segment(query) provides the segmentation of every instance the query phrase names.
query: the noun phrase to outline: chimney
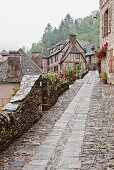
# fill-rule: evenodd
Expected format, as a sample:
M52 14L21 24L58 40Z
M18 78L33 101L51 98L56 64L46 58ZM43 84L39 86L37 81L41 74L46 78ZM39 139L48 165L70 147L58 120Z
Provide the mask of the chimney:
M8 62L7 73L7 78L19 78L21 75L21 57L19 53L15 51L10 52L12 51L10 51L8 58Z
M42 67L42 53L38 52L32 52L32 59L41 69Z
M72 34L69 35L70 46L71 45L75 45L76 43L76 35L72 33Z

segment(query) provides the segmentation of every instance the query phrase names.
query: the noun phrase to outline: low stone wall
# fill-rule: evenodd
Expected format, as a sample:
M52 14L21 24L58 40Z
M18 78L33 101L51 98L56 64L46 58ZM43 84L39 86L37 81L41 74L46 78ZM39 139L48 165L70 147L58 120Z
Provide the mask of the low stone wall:
M97 70L97 64L95 63L89 63L91 64L86 64L86 68L90 70Z
M43 79L42 82L42 107L43 111L45 111L49 109L53 104L55 104L59 96L68 89L69 89L69 83L67 82L62 84L56 85L58 86L53 86L49 80L45 79Z
M0 112L0 152L6 148L13 140L19 137L32 126L35 122L39 120L42 115L42 88L41 83L42 79L41 76L24 76L24 77L21 83L21 87L19 91L17 93L10 101L3 109L4 110L1 114Z
M57 100L60 95L69 88L69 87L68 83L61 84L60 86L53 86L50 82L49 80L43 79L42 81L42 77L39 75L31 76L25 75L27 76L24 76L22 81L21 84L20 89L17 93L3 109L3 112L0 113L0 152L7 148L11 142L17 138L18 138L41 118L42 114L42 109L44 110L48 110Z
M89 71L90 70L86 70L85 72L80 75L81 80Z

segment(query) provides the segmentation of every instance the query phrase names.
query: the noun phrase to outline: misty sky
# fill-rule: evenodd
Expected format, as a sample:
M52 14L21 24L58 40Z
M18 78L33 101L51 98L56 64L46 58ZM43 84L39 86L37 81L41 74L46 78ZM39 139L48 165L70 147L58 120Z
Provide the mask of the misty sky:
M40 40L43 33L44 29L47 24L47 23L51 23L52 27L58 27L61 21L65 16L69 12L73 19L83 17L88 15L92 12L91 11L95 10L99 8L99 0L0 0L0 49L3 48L9 49L8 48L22 47L23 45L27 47L30 47L32 43L37 42Z

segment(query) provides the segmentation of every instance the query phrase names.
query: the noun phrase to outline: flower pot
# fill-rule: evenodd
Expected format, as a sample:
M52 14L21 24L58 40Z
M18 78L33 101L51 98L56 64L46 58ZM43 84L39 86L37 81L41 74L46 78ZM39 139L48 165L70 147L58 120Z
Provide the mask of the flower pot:
M107 82L107 80L102 80L103 84L106 84Z

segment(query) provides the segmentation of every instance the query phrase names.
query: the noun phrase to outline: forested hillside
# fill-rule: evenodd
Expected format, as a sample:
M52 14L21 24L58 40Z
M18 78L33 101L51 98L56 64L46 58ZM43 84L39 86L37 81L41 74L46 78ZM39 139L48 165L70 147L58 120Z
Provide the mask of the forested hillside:
M59 42L64 39L68 38L68 35L71 33L75 33L77 35L77 39L82 40L89 41L90 43L94 42L98 42L99 40L99 13L100 12L96 11L96 18L92 17L94 16L94 12L90 13L92 14L84 18L79 18L75 20L74 21L70 15L71 14L67 14L63 20L61 22L59 26L59 28L52 28L51 24L49 22L47 25L44 31L44 33L41 39L38 43L33 43L31 49L27 52L29 56L30 55L32 51L37 51L41 52L43 46L47 47L45 48L50 48L52 44L55 44Z

